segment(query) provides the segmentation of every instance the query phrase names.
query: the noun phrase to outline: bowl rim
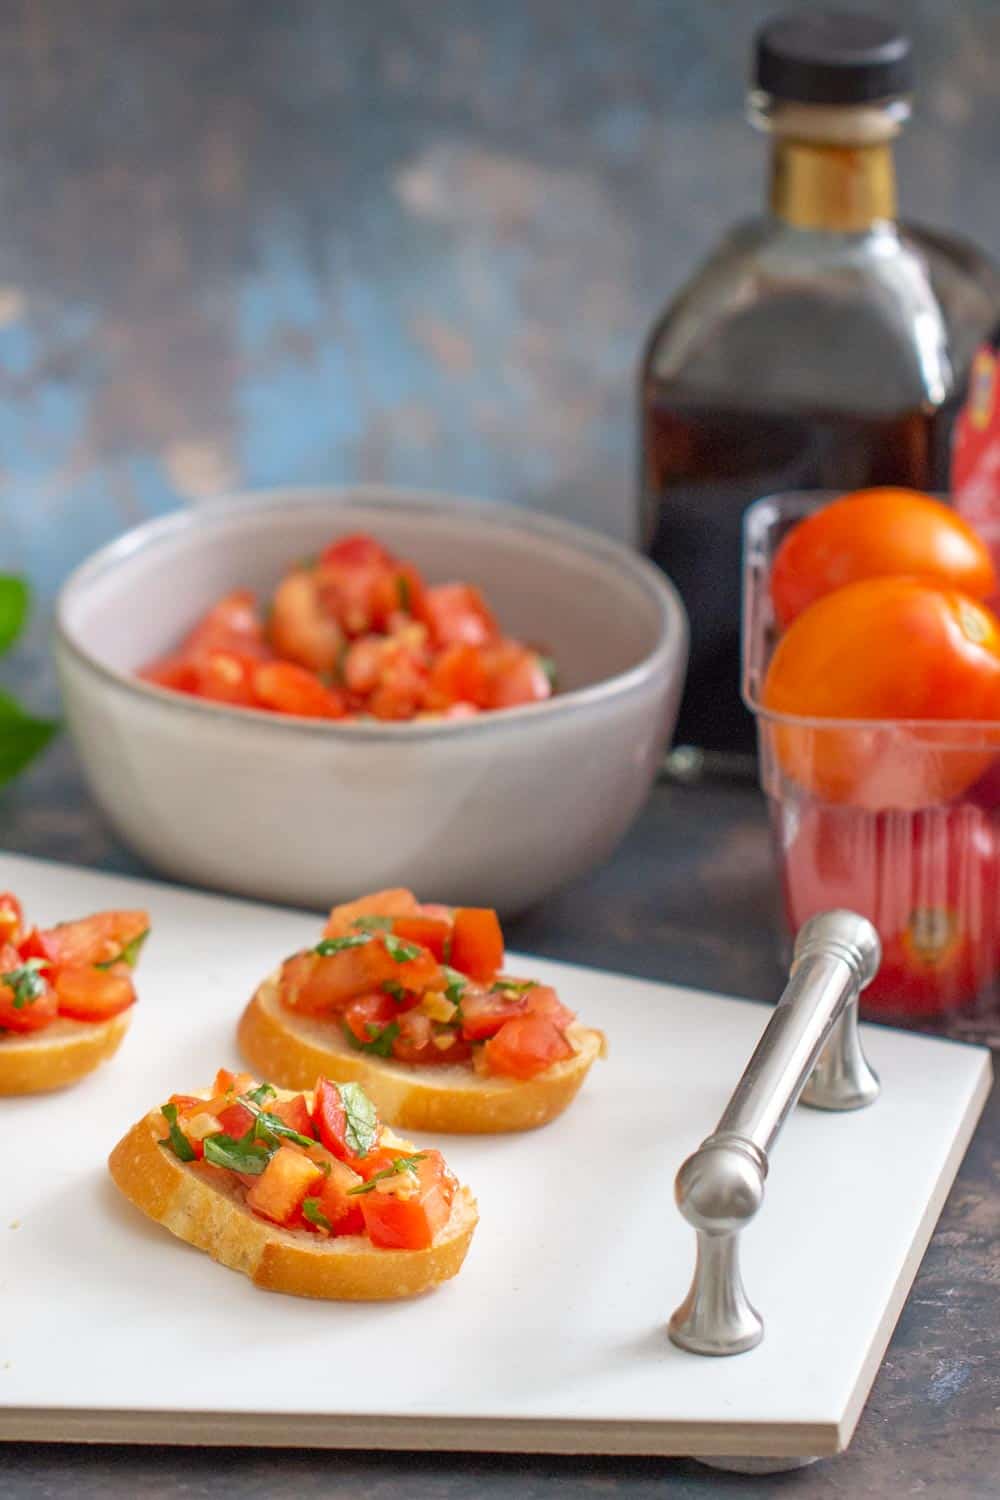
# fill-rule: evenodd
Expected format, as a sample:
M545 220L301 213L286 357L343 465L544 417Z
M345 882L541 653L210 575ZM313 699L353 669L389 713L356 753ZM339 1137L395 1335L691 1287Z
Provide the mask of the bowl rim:
M124 692L170 711L265 726L277 733L319 735L346 743L407 741L478 734L567 713L633 693L685 655L690 633L685 609L674 584L660 569L628 546L581 525L509 504L418 488L363 484L349 485L282 486L234 492L214 500L177 509L137 525L87 556L64 580L54 604L55 643L84 668ZM204 524L248 514L314 508L321 504L382 512L387 510L428 515L468 514L473 510L484 523L558 541L626 574L658 608L658 639L650 652L626 671L539 702L463 719L412 720L393 722L358 720L345 723L234 706L177 693L109 666L75 639L66 617L74 598L99 579L174 536L199 529Z

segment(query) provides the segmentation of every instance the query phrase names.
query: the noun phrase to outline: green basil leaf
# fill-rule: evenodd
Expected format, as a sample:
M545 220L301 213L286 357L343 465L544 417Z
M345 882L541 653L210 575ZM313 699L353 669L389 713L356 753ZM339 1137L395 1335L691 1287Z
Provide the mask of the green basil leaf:
M380 1028L376 1023L367 1023L369 1041L361 1041L345 1022L343 1026L344 1035L354 1050L387 1058L392 1057L393 1043L400 1031L399 1022L392 1021Z
M129 966L134 968L144 944L149 935L149 928L124 945L116 957L96 964L95 967L104 970L109 970L117 964L123 962Z
M26 621L30 603L29 589L25 581L18 577L10 575L0 575L0 654L6 652L18 638Z
M221 1132L205 1137L204 1148L205 1159L216 1165L249 1175L261 1175L275 1151L248 1139L252 1132L239 1139Z
M407 612L411 612L412 605L411 590L409 578L403 574L399 574L396 579L397 591L401 610Z
M249 1094L239 1096L239 1102L249 1109L255 1116L254 1136L273 1145L278 1138L284 1138L308 1149L316 1144L314 1139L299 1132L276 1116L261 1109Z
M402 1156L393 1160L389 1166L375 1173L365 1182L347 1190L347 1196L358 1196L373 1191L378 1182L400 1174L405 1171L416 1174L416 1165L426 1158L427 1152L406 1156Z
M502 979L492 984L490 993L508 993L518 998L533 988L538 987L537 981L529 980L506 980Z
M340 1083L338 1087L345 1114L345 1143L354 1156L366 1156L376 1143L378 1136L378 1124L375 1106L359 1083Z
M36 958L28 960L13 970L0 975L0 982L10 988L13 993L13 1008L19 1010L33 1003L45 993L47 986L46 981L40 971L48 966L47 960Z
M263 1082L246 1095L246 1099L256 1105L262 1107L268 1099L275 1097L277 1090L269 1083Z
M445 992L446 998L452 1003L458 1005L469 982L466 977L446 964L441 967L447 981L447 986Z
M398 1004L403 1004L406 999L407 993L403 987L397 982L392 980L388 980L383 982L381 989L386 994Z
M32 717L20 710L17 704L4 693L0 709L0 786L12 780L47 746L59 726L56 722Z
M319 1199L312 1197L306 1197L303 1202L302 1207L303 1216L311 1223L329 1232L332 1230L331 1222L321 1209Z
M162 1106L161 1112L167 1121L169 1134L167 1139L158 1141L161 1145L168 1146L181 1161L188 1162L196 1160L196 1153L177 1123L177 1108L176 1104L169 1103Z
M415 960L421 956L422 949L418 946L404 941L396 937L391 933L387 933L384 938L385 948L391 958L396 962L400 964Z
M379 931L391 931L393 923L393 918L385 915L372 914L359 916L352 924L358 931L366 933L373 933Z
M557 689L558 671L557 666L553 658L539 653L537 658L539 666L546 677L553 692Z
M313 952L322 957L331 956L342 951L362 946L372 941L372 933L360 933L331 939L324 939L314 947Z

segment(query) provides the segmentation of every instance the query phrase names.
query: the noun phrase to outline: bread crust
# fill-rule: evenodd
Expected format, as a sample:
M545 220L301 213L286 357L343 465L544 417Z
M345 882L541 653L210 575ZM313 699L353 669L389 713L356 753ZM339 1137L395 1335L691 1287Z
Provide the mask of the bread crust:
M74 1084L116 1053L130 1024L132 1014L130 1009L101 1022L86 1022L59 1018L42 1030L31 1033L0 1037L0 1097L52 1091Z
M374 1102L382 1119L398 1128L439 1133L486 1134L514 1132L540 1127L562 1113L576 1096L592 1063L607 1050L603 1033L574 1024L567 1033L577 1050L575 1057L559 1062L529 1080L480 1075L466 1065L411 1066L350 1049L330 1022L294 1014L280 1001L276 975L272 975L255 991L239 1022L237 1036L241 1049L256 1071L286 1088L310 1089L321 1075L339 1082L359 1081Z
M206 1164L182 1162L160 1143L164 1123L158 1107L136 1123L110 1153L108 1166L115 1184L134 1205L183 1241L203 1251L224 1266L241 1273L262 1289L309 1298L351 1301L395 1300L419 1294L458 1274L478 1220L477 1206L467 1187L457 1189L448 1222L429 1248L422 1250L392 1250L375 1247L362 1235L327 1239L302 1231L285 1230L253 1213L222 1174Z

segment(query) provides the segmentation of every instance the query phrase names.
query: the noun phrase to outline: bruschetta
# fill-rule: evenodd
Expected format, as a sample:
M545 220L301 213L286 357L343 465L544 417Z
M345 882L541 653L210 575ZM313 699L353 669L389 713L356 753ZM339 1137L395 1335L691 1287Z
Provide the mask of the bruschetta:
M416 1295L454 1276L463 1264L477 1221L476 1204L468 1189L459 1185L438 1150L417 1147L384 1128L368 1095L356 1084L337 1085L321 1077L309 1092L292 1093L222 1069L210 1091L174 1095L135 1124L112 1151L108 1167L117 1186L132 1203L179 1238L266 1290L327 1300L390 1300Z
M420 905L408 889L379 892L333 909L320 942L293 956L259 986L240 1019L237 1038L249 1063L286 1087L303 1087L318 1074L363 1084L390 1125L405 1129L494 1134L544 1125L568 1107L605 1044L602 1033L582 1026L551 987L504 973L504 940L493 910Z
M0 1095L18 1095L49 1091L73 1084L116 1053L128 1028L136 996L131 974L150 926L146 911L107 911L47 929L26 926L20 902L11 893L0 894Z

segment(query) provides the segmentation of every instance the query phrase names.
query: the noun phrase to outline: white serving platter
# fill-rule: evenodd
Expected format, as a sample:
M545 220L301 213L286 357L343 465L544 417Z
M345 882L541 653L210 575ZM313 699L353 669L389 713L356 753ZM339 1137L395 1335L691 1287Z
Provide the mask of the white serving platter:
M670 1345L664 1325L689 1285L695 1243L672 1203L676 1167L713 1126L769 1015L762 1005L523 957L511 966L551 982L586 1021L607 1031L611 1049L568 1114L542 1131L519 1137L444 1139L449 1161L478 1195L482 1220L460 1277L410 1304L348 1305L309 1302L264 1292L152 1225L118 1195L105 1170L106 1155L127 1126L172 1091L209 1083L218 1065L238 1062L233 1027L246 996L283 955L317 939L316 917L0 854L0 888L14 889L42 924L108 906L148 905L154 928L140 967L140 1004L118 1059L66 1093L0 1102L0 1438L639 1454L818 1456L845 1448L991 1083L986 1051L871 1027L865 1044L884 1086L874 1107L848 1116L796 1110L776 1150L762 1213L743 1237L746 1286L767 1323L763 1345L731 1360L700 1359Z

